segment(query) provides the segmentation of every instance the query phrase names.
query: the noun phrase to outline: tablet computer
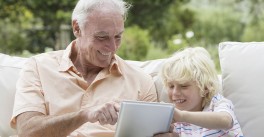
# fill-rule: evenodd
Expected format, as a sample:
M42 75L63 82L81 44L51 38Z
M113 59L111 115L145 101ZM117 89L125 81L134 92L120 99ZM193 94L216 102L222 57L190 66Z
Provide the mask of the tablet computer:
M172 121L174 111L174 107L173 104L165 103L152 102L130 101L123 101L122 103L121 101L121 106L117 123L117 129L116 127L115 137L153 137L154 134L168 132Z

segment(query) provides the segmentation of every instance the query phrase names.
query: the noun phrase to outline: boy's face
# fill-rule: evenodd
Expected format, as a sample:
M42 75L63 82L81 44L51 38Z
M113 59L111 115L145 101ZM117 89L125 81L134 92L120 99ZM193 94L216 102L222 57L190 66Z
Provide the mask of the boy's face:
M190 82L183 83L173 82L169 82L168 85L168 94L170 99L175 105L177 109L188 111L202 111L202 102L203 98L201 97L199 93L200 89L199 88L194 81L190 81Z

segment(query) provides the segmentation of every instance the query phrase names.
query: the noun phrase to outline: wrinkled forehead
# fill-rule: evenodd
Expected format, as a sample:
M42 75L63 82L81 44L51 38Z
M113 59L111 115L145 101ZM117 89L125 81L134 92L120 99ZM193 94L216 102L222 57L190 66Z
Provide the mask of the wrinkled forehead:
M107 9L96 9L91 12L87 17L87 20L96 19L112 19L117 21L121 21L124 22L124 19L122 15L118 10L109 8L105 8Z
M112 2L108 0L104 0L106 1L102 1L97 4L93 6L92 10L90 11L90 15L95 16L99 16L100 14L104 15L108 13L115 13L123 17L124 15L122 14L124 14L121 8L117 5Z
M102 32L107 33L110 35L115 35L120 33L124 31L124 20L121 14L118 12L114 10L100 9L98 10L94 10L93 13L88 16L85 25L85 29L89 31L89 33L95 33Z

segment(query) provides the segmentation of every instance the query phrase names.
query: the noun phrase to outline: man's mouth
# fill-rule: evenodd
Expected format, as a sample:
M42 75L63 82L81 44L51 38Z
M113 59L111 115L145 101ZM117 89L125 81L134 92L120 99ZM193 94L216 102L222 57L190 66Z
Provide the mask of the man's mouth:
M106 52L98 51L101 55L106 56L110 56L111 54L111 52Z

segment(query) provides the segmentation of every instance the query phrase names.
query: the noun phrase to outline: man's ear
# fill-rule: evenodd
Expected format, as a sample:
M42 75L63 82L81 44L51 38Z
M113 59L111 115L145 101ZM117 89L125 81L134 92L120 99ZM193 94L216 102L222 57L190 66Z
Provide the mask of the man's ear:
M81 36L81 30L79 25L77 21L78 20L73 20L72 23L73 33L76 38Z

